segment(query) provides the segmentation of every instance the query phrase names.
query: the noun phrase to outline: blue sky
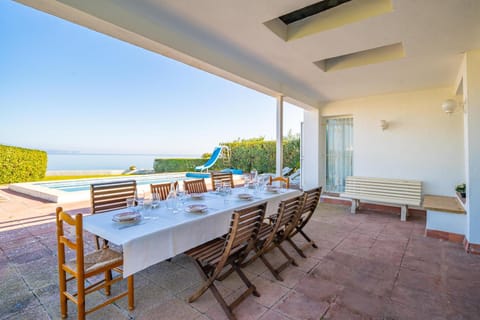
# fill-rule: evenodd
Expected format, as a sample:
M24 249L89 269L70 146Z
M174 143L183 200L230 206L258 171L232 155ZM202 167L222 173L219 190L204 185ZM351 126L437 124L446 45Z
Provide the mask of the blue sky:
M237 139L263 136L268 139L275 138L275 99L218 77L140 48L11 1L0 1L0 117L2 121L0 128L0 144L47 150L68 150L99 153L198 154L211 151L216 144ZM287 104L285 108L285 131L299 132L303 114L300 109Z

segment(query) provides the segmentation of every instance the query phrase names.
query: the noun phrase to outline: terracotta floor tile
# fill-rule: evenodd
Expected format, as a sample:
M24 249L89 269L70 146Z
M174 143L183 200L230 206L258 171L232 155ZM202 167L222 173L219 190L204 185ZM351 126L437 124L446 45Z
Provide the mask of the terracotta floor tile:
M365 318L379 319L383 318L385 306L387 302L387 297L374 295L367 291L357 288L345 288L340 294L335 301L335 303L349 310L353 313L361 316Z
M268 310L268 311L264 313L260 319L261 320L290 320L290 318L280 313L273 310Z
M319 278L314 275L309 275L302 280L296 285L295 290L305 296L313 300L328 302L333 302L336 298L343 290L345 286L320 278Z
M166 320L177 319L186 319L184 320L192 319L192 320L198 317L201 314L193 308L186 302L180 300L176 298L172 298L170 299L164 300L159 303L155 304L153 307L146 310L140 310L140 313L134 318L139 320L146 319Z
M443 278L439 275L431 275L424 273L402 268L400 270L396 285L408 288L410 289L427 293L434 292L446 292L445 288L445 284Z
M323 314L325 319L374 319L391 320L414 319L477 319L479 314L480 256L466 254L461 245L424 237L425 217L413 217L402 223L397 215L365 210L356 215L349 214L349 206L321 204L305 230L320 247L306 249L307 259L302 258L287 244L283 245L299 263L299 267L290 266L281 273L285 281L276 281L259 259L244 271L261 292L261 297L249 297L234 310L238 319L319 319ZM59 319L59 304L56 265L56 243L54 217L55 204L40 202L32 198L24 198L8 193L10 200L1 202L0 216L0 319ZM188 304L187 298L200 284L200 278L190 258L179 254L169 262L162 262L135 275L136 310L128 312L126 299L121 299L113 304L92 314L88 319L174 319L178 318L203 320L226 319L225 314L211 293L207 292L194 303ZM232 301L242 285L237 276L215 284L228 301ZM90 212L87 202L64 204L65 208L73 212ZM104 293L94 293L86 300L89 305L106 299ZM86 234L86 251L94 249L92 234ZM125 280L114 285L113 291L118 292L125 288ZM76 318L76 308L69 302L69 318ZM281 263L283 257L277 251L271 259Z
M285 281L280 281L276 280L272 274L267 269L263 274L259 275L267 280L274 281L280 285L287 288L291 288L295 287L297 283L303 279L307 274L307 273L294 266L290 266L280 273L280 274L284 280Z
M445 315L451 314L452 310L451 301L448 295L434 291L426 292L397 285L392 292L392 302L400 306L400 311L403 313L412 314L419 319L429 319L435 316L445 317ZM399 310L395 311L399 313Z
M258 277L250 279L255 286L257 290L260 294L260 297L254 297L255 301L260 304L269 308L273 306L277 302L289 292L289 289L281 285L276 281L268 280L261 277Z
M354 312L343 306L337 304L333 304L329 309L326 315L321 319L330 320L364 320L371 319L371 317L365 316Z
M293 319L299 319L303 320L310 319L320 319L327 311L329 307L329 303L325 302L319 302L318 300L314 300L298 292L293 291L286 299L277 305L274 309L284 314Z
M8 315L4 318L2 316L2 319L9 320L14 320L18 319L27 320L50 320L50 316L48 314L45 310L43 306L35 306L37 307L26 308L17 313Z

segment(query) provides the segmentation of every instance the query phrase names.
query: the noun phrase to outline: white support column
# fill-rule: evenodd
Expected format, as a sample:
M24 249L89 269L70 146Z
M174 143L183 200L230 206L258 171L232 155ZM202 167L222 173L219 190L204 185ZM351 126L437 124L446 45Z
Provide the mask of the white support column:
M480 157L480 75L478 71L480 67L480 50L477 49L466 53L466 57L465 72L463 81L464 89L464 93L466 96L465 114L466 126L466 147L465 145L466 161L467 209L467 239L471 244L480 245L480 168L479 170Z
M321 185L320 181L321 173L320 152L321 143L320 139L321 135L320 130L320 115L318 110L304 110L303 141L302 140L303 151L303 156L304 156L302 164L302 187L307 190Z
M283 96L277 96L276 123L276 175L281 177L283 166Z

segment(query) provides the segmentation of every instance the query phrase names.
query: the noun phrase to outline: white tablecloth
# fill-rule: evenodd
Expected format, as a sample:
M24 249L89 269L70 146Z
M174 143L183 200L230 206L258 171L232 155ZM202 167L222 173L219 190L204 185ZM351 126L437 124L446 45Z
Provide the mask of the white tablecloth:
M174 213L162 204L161 208L149 211L149 215L154 216L156 219L144 219L134 226L129 227L125 224L113 222L112 217L116 214L127 211L127 209L117 210L100 214L91 215L84 218L84 229L113 243L123 247L124 263L124 277L133 274L159 262L184 252L198 245L227 233L233 210L246 207L263 202L268 200L267 211L267 216L276 212L280 201L300 195L300 190L289 190L276 194L259 192L252 201L239 200L236 194L245 190L239 189L234 189L233 194L226 198L210 193L205 196L204 200L198 201L188 200L184 205L195 204L206 204L209 208L208 212L200 214L189 213L181 209L178 213Z

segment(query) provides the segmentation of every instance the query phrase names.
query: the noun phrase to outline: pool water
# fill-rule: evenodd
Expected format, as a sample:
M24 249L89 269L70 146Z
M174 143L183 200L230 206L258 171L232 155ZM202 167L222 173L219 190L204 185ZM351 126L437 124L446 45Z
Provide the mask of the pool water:
M127 176L111 178L105 178L85 179L49 182L42 182L34 183L34 185L67 192L71 192L86 191L90 190L90 184L111 182L127 180L136 180L138 186L145 185L161 183L172 182L179 180L185 180L185 173L176 173L174 174L161 174L155 175L133 176Z

